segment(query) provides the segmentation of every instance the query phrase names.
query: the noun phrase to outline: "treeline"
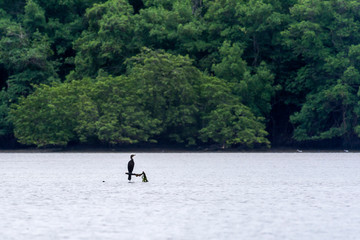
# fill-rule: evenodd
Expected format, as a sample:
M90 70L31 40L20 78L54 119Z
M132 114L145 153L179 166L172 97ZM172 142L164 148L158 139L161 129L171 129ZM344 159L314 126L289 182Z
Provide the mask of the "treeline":
M359 1L327 0L146 0L0 0L0 140L4 143L16 139L19 143L41 147L82 143L120 146L141 143L171 143L186 146L209 146L251 148L258 147L308 145L314 146L359 147L360 124L358 119L360 115L360 5Z

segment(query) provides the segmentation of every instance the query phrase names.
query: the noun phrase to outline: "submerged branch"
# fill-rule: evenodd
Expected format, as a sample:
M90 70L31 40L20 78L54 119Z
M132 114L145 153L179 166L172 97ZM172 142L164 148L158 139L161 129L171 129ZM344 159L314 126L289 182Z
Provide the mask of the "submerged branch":
M144 171L140 174L133 173L129 174L128 172L124 173L128 175L133 175L137 177L143 176L142 177L142 182L148 182L145 172Z

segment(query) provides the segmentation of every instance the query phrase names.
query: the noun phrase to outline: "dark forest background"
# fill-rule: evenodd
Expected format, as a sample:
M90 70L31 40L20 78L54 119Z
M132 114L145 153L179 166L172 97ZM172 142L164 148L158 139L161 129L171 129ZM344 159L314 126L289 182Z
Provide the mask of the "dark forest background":
M253 149L275 147L360 148L360 114L360 2L348 0L111 0L0 0L0 147L7 148L28 146L45 147L78 145L124 147L139 145L156 146L165 144L184 147Z

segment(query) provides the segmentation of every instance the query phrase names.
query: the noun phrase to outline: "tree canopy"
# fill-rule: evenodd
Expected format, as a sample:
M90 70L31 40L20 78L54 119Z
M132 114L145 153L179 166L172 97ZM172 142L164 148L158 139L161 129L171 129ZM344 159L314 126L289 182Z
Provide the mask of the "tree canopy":
M0 147L3 139L16 139L19 143L41 147L84 143L122 146L132 144L177 144L183 146L209 146L247 148L309 145L320 146L325 142L337 147L360 147L359 103L360 99L360 4L356 1L328 0L274 0L206 0L68 0L64 1L48 0L0 0Z

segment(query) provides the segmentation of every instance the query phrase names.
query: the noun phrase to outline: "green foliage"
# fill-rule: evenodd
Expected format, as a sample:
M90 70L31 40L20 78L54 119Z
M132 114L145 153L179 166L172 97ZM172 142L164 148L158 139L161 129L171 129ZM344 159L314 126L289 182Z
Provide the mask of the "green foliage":
M88 29L82 33L81 37L75 41L75 49L77 53L75 60L76 68L76 76L89 76L94 77L99 70L102 69L107 72L114 75L118 75L124 72L123 61L134 52L134 47L132 41L132 37L134 33L133 8L126 0L110 0L102 4L96 4L91 8L87 9L85 16L88 25Z
M202 127L199 132L199 137L203 142L220 144L224 148L234 146L240 146L250 148L257 146L270 146L270 142L265 138L268 134L265 130L264 119L260 117L256 117L252 112L251 109L240 103L239 97L234 94L231 88L232 85L227 84L222 80L215 77L206 77L201 86L201 97Z
M217 77L227 80L231 86L235 95L240 96L242 103L251 108L256 115L264 117L268 115L271 109L271 105L270 102L275 93L276 88L273 86L274 76L263 61L258 67L254 68L256 72L252 75L251 68L248 67L246 61L242 60L243 48L238 44L230 44L229 42L225 41L219 51L221 59L221 62L213 65L212 69Z
M360 5L355 1L348 1L330 0L328 1L301 1L291 9L291 15L294 20L283 33L285 45L291 48L295 54L303 60L305 64L297 72L297 76L287 84L287 89L291 92L307 95L299 113L294 114L290 119L296 126L294 137L297 141L330 139L342 137L344 145L350 145L358 123L357 103L358 99L357 93L359 86L359 73L358 45L360 38L358 30L360 26L358 20L360 16L357 10Z
M217 144L226 147L238 147L269 146L266 128L273 140L278 141L277 136L284 137L287 142L291 134L296 141L342 140L343 144L357 143L360 132L359 116L360 58L360 5L359 1L327 0L247 0L243 1L233 0L164 0L0 0L0 135L16 135L20 142L39 146L56 145L65 145L71 142L83 142L100 141L106 144L130 144L146 142L174 142L188 145L201 144Z
M196 130L198 106L198 90L201 80L201 73L192 65L192 61L187 57L179 56L168 54L162 51L152 51L148 49L144 49L141 53L131 59L127 62L129 66L128 73L129 78L138 85L138 96L152 116L160 120L162 124L163 130L169 133L169 138L178 142L187 142L189 145L195 143L194 133Z
M204 16L207 22L208 28L208 32L211 38L212 47L218 49L224 41L228 41L239 44L244 48L245 58L249 65L259 65L262 61L278 57L281 43L278 39L281 31L288 21L286 14L287 9L282 5L289 5L283 1L271 1L271 3L266 3L269 1L257 0L242 1L232 0L219 0L206 2L208 10Z
M201 77L200 72L193 66L188 58L144 49L142 53L128 60L129 67L127 76L114 77L101 73L95 82L87 79L65 83L51 87L43 85L27 98L22 98L19 104L15 104L11 113L11 118L14 123L16 136L22 144L34 144L38 146L53 145L65 145L70 141L84 141L95 136L103 142L113 144L130 144L140 142L156 142L155 136L162 134L168 139L190 144L195 142L192 130L196 132L197 110L196 104L198 96L194 87Z
M28 0L26 5L25 8L24 20L23 21L24 26L29 33L33 33L34 32L39 31L43 32L45 30L46 26L45 13L44 11L37 3L32 0Z
M245 73L244 78L235 88L238 92L238 94L242 97L242 101L246 106L250 107L255 115L265 117L269 116L271 108L271 101L274 96L276 91L281 89L281 85L274 86L274 74L270 71L268 66L263 62L255 69L256 73L252 74L248 71Z
M81 142L87 142L95 138L106 143L115 144L133 143L151 141L150 137L159 132L159 121L150 117L148 112L145 111L136 96L129 91L134 84L130 82L128 78L124 77L99 77L95 82L87 78L53 86L43 85L37 88L35 92L26 98L21 98L19 104L13 104L10 117L15 126L15 135L22 144L32 144L38 147L52 145L67 145L70 141Z
M55 63L50 60L52 53L49 40L47 36L42 34L38 31L32 32L25 31L21 24L15 22L5 15L0 21L0 32L1 36L0 43L0 65L3 67L4 75L8 78L1 81L6 82L6 88L1 89L0 100L0 113L3 117L0 126L0 134L11 134L12 130L11 126L11 122L7 120L8 108L11 103L16 102L19 96L25 96L33 91L32 84L49 83L57 80L57 76Z
M143 0L145 6L149 8L150 7L154 7L152 6L158 7L165 8L163 9L171 10L173 5L174 0Z
M225 147L233 145L239 145L251 148L256 144L259 145L263 144L269 147L271 143L265 138L268 133L264 130L266 126L260 121L264 120L260 118L256 118L249 108L241 104L235 105L220 104L216 109L210 112L210 114L205 117L206 127L200 130L200 138L205 142L211 139L213 142L218 143Z
M200 87L200 98L201 114L207 114L218 107L218 105L223 104L234 105L239 102L239 97L235 96L229 84L223 80L216 77L205 76Z
M141 46L145 46L151 48L159 48L169 50L167 49L175 50L179 42L180 36L178 32L178 28L185 24L189 23L191 21L192 17L191 7L189 3L185 1L169 1L167 4L163 1L158 1L164 3L154 6L148 3L151 7L142 10L136 19L136 27L135 32ZM167 6L169 7L162 7Z
M354 96L351 92L351 88L348 85L339 83L333 87L322 91L317 94L309 95L307 101L303 106L300 112L297 113L290 118L292 122L297 125L294 134L294 138L300 141L307 140L315 140L330 139L336 137L344 137L352 131L354 119L354 111L353 106L356 105Z
M238 43L231 44L231 43L225 40L223 44L220 48L219 51L221 59L221 62L213 65L212 69L217 76L226 80L233 83L238 83L242 80L247 69L247 63L242 59L243 51L244 51L241 45Z
M8 118L9 109L9 105L11 102L11 100L8 93L5 91L0 91L0 102L1 100L0 109L0 134L1 136L6 135L8 135L12 133L12 123Z
M45 85L39 86L34 93L25 98L21 98L18 104L13 104L10 117L14 125L14 133L20 143L31 145L35 145L40 147L50 145L65 145L70 141L78 139L85 141L86 137L95 130L91 124L97 118L98 112L94 104L86 94L88 91L89 81L74 82L65 84L51 86Z
M87 78L51 86L42 85L32 94L26 98L22 98L18 104L13 104L10 117L15 127L15 135L21 143L40 146L57 145L65 145L71 141L86 142L92 139L96 138L105 143L114 144L132 144L140 142L173 141L178 143L195 144L199 136L202 141L210 143L217 143L228 146L237 145L249 147L256 145L269 145L266 135L263 119L255 117L249 108L238 102L238 97L233 94L229 85L217 78L207 77L194 67L191 60L187 57L169 54L162 51L152 51L145 48L141 53L131 58L127 62L128 68L126 76L113 77L101 72L95 81ZM204 126L198 131L200 120Z
M99 117L95 123L97 136L101 141L113 144L129 144L141 142L156 142L151 138L155 135L161 132L160 123L158 119L151 117L150 112L145 109L143 105L143 99L137 98L137 82L134 82L131 78L123 77L114 77L108 76L106 77L98 77L96 83L94 83L90 95L96 104L99 111Z

